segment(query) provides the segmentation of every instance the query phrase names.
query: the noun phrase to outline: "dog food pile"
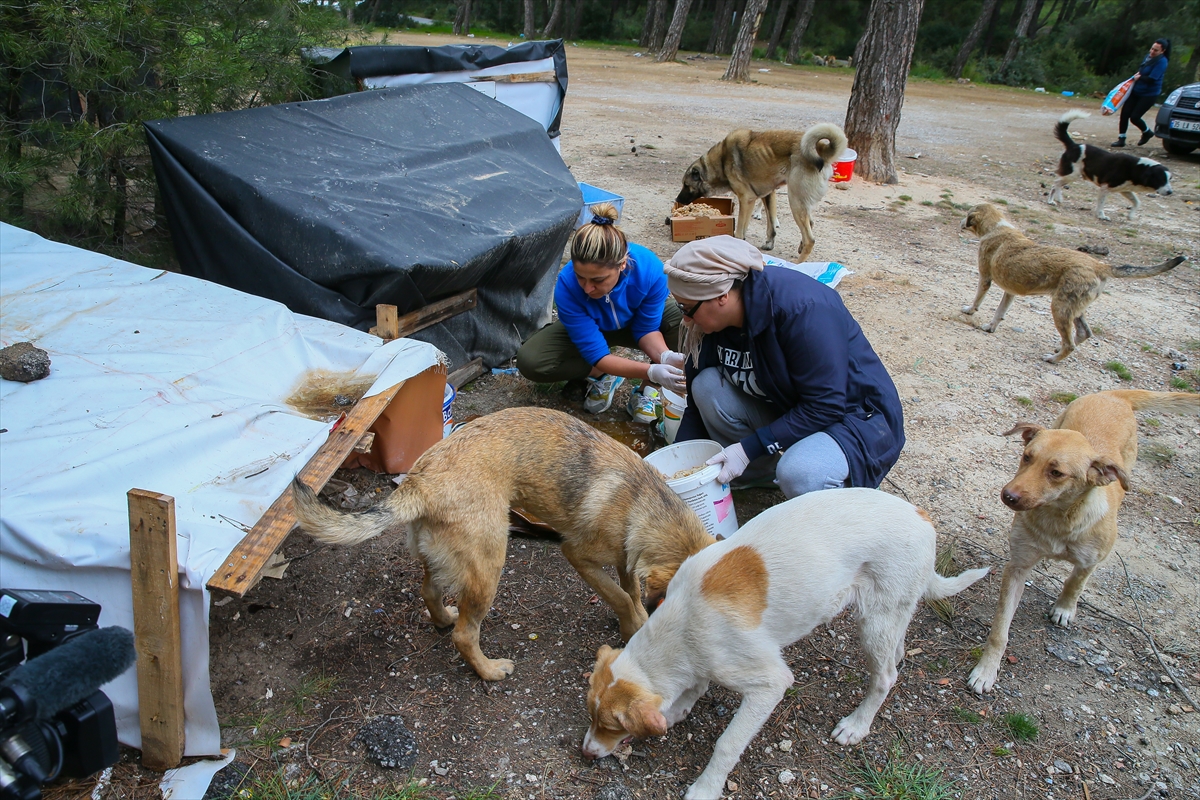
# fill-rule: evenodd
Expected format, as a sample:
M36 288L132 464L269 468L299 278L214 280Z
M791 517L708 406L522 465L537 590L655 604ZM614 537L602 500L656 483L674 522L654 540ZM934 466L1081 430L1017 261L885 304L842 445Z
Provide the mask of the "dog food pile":
M708 465L702 463L701 465L680 470L669 476L663 475L668 480L675 480L690 476L691 475L701 471Z
M704 203L692 203L674 209L670 215L674 217L715 217L724 215L720 210Z

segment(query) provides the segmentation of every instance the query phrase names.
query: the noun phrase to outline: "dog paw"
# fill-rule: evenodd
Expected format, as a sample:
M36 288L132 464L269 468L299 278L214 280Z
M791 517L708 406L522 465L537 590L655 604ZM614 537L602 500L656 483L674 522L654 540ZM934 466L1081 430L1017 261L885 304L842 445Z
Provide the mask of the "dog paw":
M1067 354L1065 353L1057 352L1055 353L1050 353L1042 355L1042 360L1048 363L1056 363L1062 360Z
M997 670L996 666L986 665L981 662L973 669L967 680L968 686L977 694L981 695L991 691L995 684Z
M1075 615L1076 609L1064 609L1056 606L1052 608L1049 614L1050 621L1056 625L1065 628L1069 626Z
M685 800L719 800L722 796L722 790L723 778L714 781L707 779L703 773L700 778L690 786L684 796Z
M968 305L961 308L961 313L968 315L972 315L976 312L976 308Z
M764 251L769 251L774 249L774 240L770 240L763 245L760 249Z
M870 733L870 723L864 724L854 719L855 715L851 714L841 720L832 732L831 737L839 744L844 746L856 744L863 740Z
M459 611L457 607L453 606L446 606L442 608L442 613L435 617L431 614L431 621L436 628L444 628L453 627L456 623L459 616Z
M476 671L482 679L489 681L497 681L502 680L513 673L515 666L514 661L507 659L486 659L482 667Z
M1110 217L1106 214L1102 213L1103 214L1097 214L1097 218L1101 220L1108 221L1110 221Z
M990 333L994 332L994 326L990 323L986 323L988 324L981 325L980 328L982 331Z

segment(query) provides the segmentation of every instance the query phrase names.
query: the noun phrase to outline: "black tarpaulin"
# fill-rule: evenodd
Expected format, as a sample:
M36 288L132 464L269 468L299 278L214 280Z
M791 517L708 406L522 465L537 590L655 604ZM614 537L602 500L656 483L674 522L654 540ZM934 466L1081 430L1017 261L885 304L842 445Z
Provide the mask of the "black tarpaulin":
M478 288L478 307L414 335L439 347L456 366L479 355L491 366L512 357L520 342L548 320L553 286L564 246L582 205L578 186L539 124L462 84L442 83L358 93L329 99L149 122L146 128L156 174L183 272L284 303L295 311L367 330L375 322L375 304L395 304L402 314L473 287Z

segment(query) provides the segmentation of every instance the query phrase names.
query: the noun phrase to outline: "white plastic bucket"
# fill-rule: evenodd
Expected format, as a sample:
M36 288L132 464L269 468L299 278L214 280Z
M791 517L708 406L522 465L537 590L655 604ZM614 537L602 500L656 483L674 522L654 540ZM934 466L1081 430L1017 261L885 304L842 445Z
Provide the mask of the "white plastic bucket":
M663 387L661 393L664 414L663 427L664 436L668 444L674 444L675 436L687 405L687 396L677 394Z
M728 538L739 529L729 484L721 484L716 480L721 468L711 464L692 474L676 479L667 479L667 485L683 499L686 504L694 510L707 530L713 535ZM670 445L647 455L644 460L667 476L702 465L723 449L717 442L709 440L693 440Z
M453 402L456 396L456 388L448 382L445 387L444 396L444 400L442 408L443 424L443 437L448 436L453 428L453 417L452 408Z

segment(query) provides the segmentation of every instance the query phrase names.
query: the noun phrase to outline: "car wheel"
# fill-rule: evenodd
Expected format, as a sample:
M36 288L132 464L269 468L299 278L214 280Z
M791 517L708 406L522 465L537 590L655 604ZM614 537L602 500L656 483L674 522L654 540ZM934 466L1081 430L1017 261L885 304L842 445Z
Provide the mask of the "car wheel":
M1186 155L1197 149L1198 145L1191 145L1174 142L1165 139L1162 143L1165 150L1169 153L1176 155Z

